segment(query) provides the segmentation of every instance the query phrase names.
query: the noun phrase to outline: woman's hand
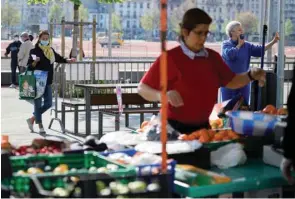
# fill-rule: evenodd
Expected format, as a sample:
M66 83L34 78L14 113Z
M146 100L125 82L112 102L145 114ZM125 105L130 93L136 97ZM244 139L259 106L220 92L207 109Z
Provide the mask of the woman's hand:
M280 39L279 33L277 32L276 31L275 37L273 39L274 43L278 42Z
M40 60L40 57L36 57L33 62L32 65L34 68Z
M250 72L251 75L253 79L258 81L259 82L259 86L262 87L265 85L266 79L266 75L265 71L259 68L252 68Z
M74 58L70 58L72 59L67 59L67 63L72 63L76 62L76 59Z
M168 101L171 105L175 107L179 107L184 105L183 100L178 91L174 90L171 90L167 92L167 95Z

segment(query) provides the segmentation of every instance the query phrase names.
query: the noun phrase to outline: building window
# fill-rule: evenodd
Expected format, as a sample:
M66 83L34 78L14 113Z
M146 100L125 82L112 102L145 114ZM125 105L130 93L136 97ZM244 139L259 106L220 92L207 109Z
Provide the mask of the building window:
M127 5L128 8L130 8L130 2L128 2Z
M150 3L147 3L147 8L150 8Z
M130 28L130 21L127 21L127 28Z
M102 22L101 24L100 22L100 28L104 27L103 26Z
M120 11L120 17L124 16L123 15L123 11Z
M222 8L220 6L219 11L220 12L222 12Z
M137 3L135 1L133 4L134 9L135 8L137 7Z
M216 8L215 9L214 7L213 12L216 12Z
M133 16L133 18L136 18L136 11L134 11Z
M123 6L122 2L120 5L121 9Z
M143 8L143 3L140 3L140 8Z

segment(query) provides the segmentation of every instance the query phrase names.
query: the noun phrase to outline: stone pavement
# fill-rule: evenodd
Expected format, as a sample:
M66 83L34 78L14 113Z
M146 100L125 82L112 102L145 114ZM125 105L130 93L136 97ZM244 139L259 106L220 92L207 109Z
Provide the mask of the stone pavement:
M33 106L29 101L19 100L18 95L18 90L5 87L1 87L1 135L5 134L9 136L11 143L17 145L21 145L30 144L33 139L37 138L42 136L37 133L31 133L27 126L26 119L31 117L33 110ZM42 137L53 136L55 136L73 141L81 141L85 138L66 134L62 134L61 129L58 122L54 121L51 129L48 129L49 122L54 114L52 111L52 117L49 110L47 112L43 114L43 124L45 128L47 134ZM114 131L114 117L106 116L103 121L104 133ZM97 136L98 132L98 123L97 112L92 112L92 134ZM85 113L80 111L79 116L79 133L85 133ZM73 130L73 113L66 113L66 125L68 129ZM137 128L139 127L139 115L130 115L130 126ZM121 130L126 130L124 127L124 119L122 116L121 121ZM59 99L58 106L60 110L61 103L61 99ZM148 119L152 116L147 114L146 119ZM35 124L35 130L38 131L38 128ZM58 117L61 117L60 113Z

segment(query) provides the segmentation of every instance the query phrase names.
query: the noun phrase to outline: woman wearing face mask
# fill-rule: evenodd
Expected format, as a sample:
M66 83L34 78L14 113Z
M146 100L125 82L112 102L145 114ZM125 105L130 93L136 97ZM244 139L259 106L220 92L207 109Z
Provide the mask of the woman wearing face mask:
M50 45L49 39L49 35L48 31L42 31L39 35L37 43L35 44L35 48L30 51L30 55L29 59L28 64L30 70L38 70L47 71L48 73L47 81L45 90L43 96L39 98L34 100L34 112L32 117L27 120L28 125L30 130L33 131L33 124L35 123L39 125L40 133L45 133L42 122L42 114L48 110L52 105L52 91L51 86L53 79L53 67L54 62L61 63L71 63L75 61L75 59L67 59L61 56L57 53L55 51ZM42 106L42 97L44 99L44 103Z
M225 62L230 68L233 72L237 74L241 74L249 71L250 63L251 56L257 57L261 57L262 45L255 45L245 41L243 28L240 22L236 21L233 21L226 25L226 33L228 36L230 38L222 43L222 57ZM231 99L237 95L242 94L247 104L249 104L250 96L250 84L248 84L243 87L239 89L232 89L224 87L221 88L222 96L222 101L225 101ZM265 46L265 51L271 48L280 38L277 32L272 41Z
M168 109L168 123L175 129L182 133L190 133L201 128L209 127L209 116L217 100L218 88L222 86L233 89L239 88L249 84L251 80L259 80L262 86L265 80L265 72L260 69L252 69L251 71L236 75L230 69L224 62L219 54L213 50L203 47L209 32L209 27L212 21L211 17L202 10L195 8L189 10L185 13L181 25L180 46L167 51L167 58L168 70L167 79L168 83L167 88L167 96L169 104ZM158 58L144 76L141 81L138 87L138 91L141 96L147 100L156 102L160 100L160 58Z

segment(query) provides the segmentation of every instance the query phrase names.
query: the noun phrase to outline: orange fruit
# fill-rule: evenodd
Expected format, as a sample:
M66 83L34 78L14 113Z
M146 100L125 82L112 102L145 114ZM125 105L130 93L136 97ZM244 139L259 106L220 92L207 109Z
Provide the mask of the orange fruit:
M148 121L144 121L141 125L141 128L143 128L149 124L149 122Z
M267 105L263 110L264 113L270 114L274 114L275 111L276 113L276 107L275 107L272 105Z
M215 134L212 140L213 141L221 141L223 139L222 135L218 134Z
M210 137L205 137L201 136L199 140L201 143L208 143L210 141L209 138Z
M288 115L288 112L286 108L281 108L277 110L277 114L280 115Z
M227 136L228 134L226 130L223 130L218 133L223 137Z
M215 131L211 130L208 130L208 134L211 140L215 135Z

